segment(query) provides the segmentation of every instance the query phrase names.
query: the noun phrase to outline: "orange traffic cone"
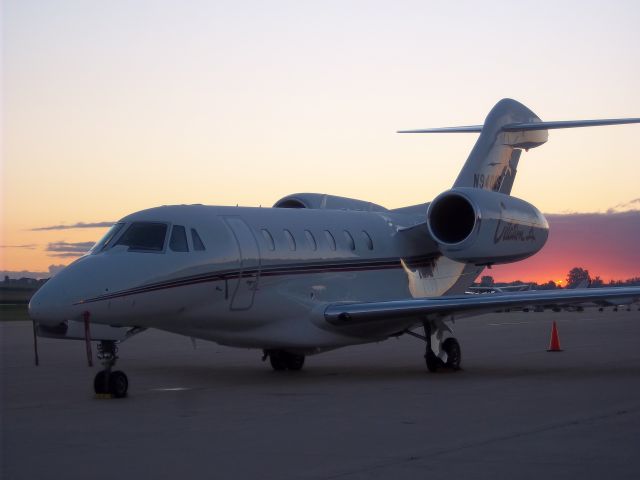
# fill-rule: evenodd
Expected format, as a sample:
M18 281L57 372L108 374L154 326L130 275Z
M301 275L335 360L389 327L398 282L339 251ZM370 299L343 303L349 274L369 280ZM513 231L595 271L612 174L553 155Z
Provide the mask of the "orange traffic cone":
M560 346L560 344L558 332L556 322L554 321L552 325L551 335L549 347L547 351L550 352L561 352L562 350Z

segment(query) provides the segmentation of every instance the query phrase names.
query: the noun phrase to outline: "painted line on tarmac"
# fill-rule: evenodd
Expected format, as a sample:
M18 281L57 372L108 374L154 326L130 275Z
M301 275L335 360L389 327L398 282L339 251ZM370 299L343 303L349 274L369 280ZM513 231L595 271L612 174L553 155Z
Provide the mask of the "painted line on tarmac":
M495 326L516 325L525 324L538 323L540 322L524 321L522 322L511 322L493 323L489 323L488 326Z
M177 391L184 391L191 390L191 388L185 387L167 387L165 388L159 388L151 389L151 391L174 392Z

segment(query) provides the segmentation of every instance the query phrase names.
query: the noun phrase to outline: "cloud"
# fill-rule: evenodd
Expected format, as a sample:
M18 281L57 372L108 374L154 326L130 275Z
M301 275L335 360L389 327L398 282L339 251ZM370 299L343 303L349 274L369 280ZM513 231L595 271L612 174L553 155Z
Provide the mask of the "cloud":
M640 198L636 198L626 202L620 203L614 206L609 208L604 212L600 211L592 212L578 212L567 210L563 211L559 213L544 213L544 215L548 217L552 216L573 215L600 215L620 213L633 212L640 212Z
M48 244L46 250L48 252L53 252L48 255L50 256L59 257L78 257L84 254L93 246L95 242L70 242L60 241L58 242L53 242Z
M116 222L105 221L107 222L95 222L91 223L79 222L74 224L68 225L56 225L52 226L38 227L30 229L32 231L44 231L59 230L78 229L105 228L110 227Z
M53 265L49 265L48 269L50 277L51 276L53 276L58 273L65 268L66 268L66 265L62 264L51 264Z
M636 211L640 210L640 198L636 198L628 202L619 204L615 206L608 209L607 212L608 214L615 213L630 211Z
M22 245L0 245L0 248L8 248L25 249L29 249L31 250L36 248L38 246L35 244L26 244Z

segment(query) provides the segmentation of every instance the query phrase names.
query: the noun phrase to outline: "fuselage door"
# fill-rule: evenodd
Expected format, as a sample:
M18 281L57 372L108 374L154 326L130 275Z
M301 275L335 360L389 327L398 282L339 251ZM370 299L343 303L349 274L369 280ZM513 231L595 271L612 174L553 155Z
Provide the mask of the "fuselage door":
M229 306L231 310L246 310L252 307L259 280L261 265L260 253L258 244L252 231L248 225L239 216L228 216L223 219L234 235L238 249L240 267L237 278L229 280L230 301Z

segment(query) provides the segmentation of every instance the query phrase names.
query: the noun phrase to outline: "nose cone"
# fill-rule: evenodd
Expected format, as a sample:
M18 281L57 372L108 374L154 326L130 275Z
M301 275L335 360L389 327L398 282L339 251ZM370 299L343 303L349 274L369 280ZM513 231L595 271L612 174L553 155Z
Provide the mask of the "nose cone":
M55 324L68 319L72 305L63 282L57 281L54 277L48 281L34 294L29 303L28 310L30 318L42 324Z

